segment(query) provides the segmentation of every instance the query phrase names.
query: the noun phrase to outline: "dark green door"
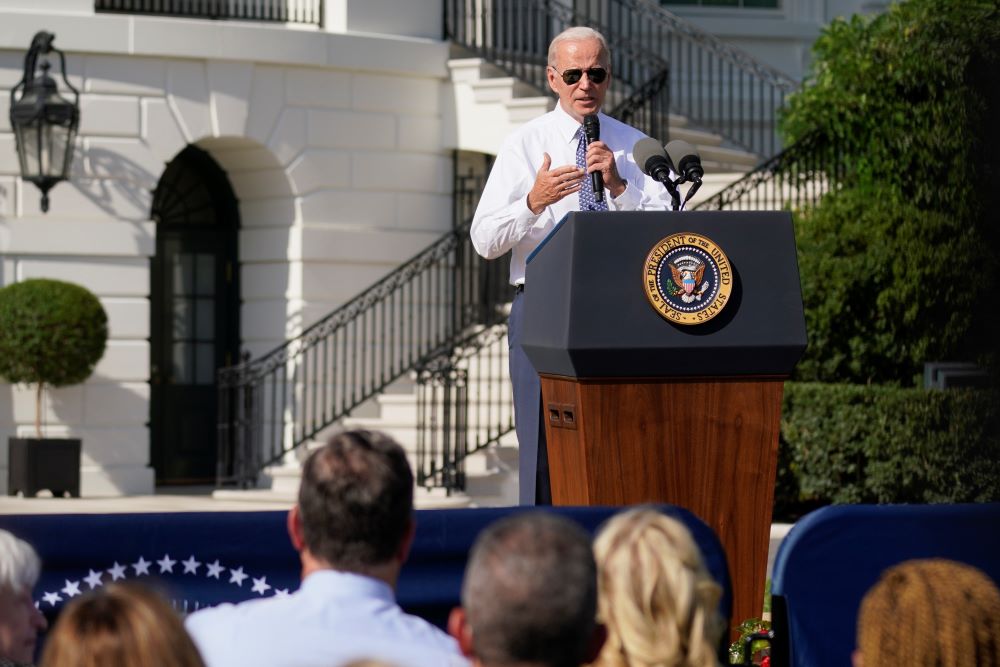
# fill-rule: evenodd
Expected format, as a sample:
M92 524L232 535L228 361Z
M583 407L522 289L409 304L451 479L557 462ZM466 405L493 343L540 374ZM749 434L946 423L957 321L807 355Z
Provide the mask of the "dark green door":
M152 261L151 346L151 430L152 460L158 483L173 484L214 482L216 470L217 370L236 361L239 342L238 322L237 249L238 206L227 176L209 154L191 145L168 165L154 195L153 214L156 225L156 255Z

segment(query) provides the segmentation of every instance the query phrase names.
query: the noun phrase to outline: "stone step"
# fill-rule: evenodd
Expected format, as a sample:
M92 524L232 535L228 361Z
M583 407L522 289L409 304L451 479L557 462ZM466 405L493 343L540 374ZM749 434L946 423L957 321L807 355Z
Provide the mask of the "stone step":
M468 58L452 58L447 61L447 66L451 72L452 82L465 83L478 81L487 78L502 77L506 75L503 70L482 58L472 57Z
M723 140L721 136L713 133L683 126L670 126L670 140L681 140L700 147L703 149L708 146L717 146L721 145Z
M547 112L554 108L555 99L545 96L535 96L510 99L506 104L509 119L513 123L521 123L526 122Z
M708 171L709 166L729 172L734 171L748 171L757 165L759 160L756 155L741 150L728 148L717 145L697 145L703 166ZM743 169L733 169L734 166L745 168Z
M494 102L507 103L517 98L532 98L537 97L537 90L533 87L528 85L513 77L498 77L478 80L470 84L475 94L475 102L480 103L489 103Z

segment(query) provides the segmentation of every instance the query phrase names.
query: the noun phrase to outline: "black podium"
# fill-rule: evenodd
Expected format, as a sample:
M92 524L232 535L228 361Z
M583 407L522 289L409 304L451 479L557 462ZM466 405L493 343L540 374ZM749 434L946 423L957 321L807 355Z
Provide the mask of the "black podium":
M541 377L553 501L556 505L626 505L664 501L690 509L715 530L726 550L734 584L734 624L761 614L780 428L782 388L804 349L806 337L791 215L785 212L581 212L568 215L530 257L527 266L523 347Z

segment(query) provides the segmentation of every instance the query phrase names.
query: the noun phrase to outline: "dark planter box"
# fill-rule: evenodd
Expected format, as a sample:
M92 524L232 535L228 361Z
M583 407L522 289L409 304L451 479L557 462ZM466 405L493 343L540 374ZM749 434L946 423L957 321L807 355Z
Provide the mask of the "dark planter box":
M48 489L58 498L66 494L75 497L80 497L80 471L81 439L9 438L8 483L8 495L16 495L20 492L26 497L34 497L39 490Z

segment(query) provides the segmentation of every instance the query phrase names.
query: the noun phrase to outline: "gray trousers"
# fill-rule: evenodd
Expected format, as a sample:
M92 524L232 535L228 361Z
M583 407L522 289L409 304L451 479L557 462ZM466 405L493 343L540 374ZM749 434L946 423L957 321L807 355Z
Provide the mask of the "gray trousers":
M519 505L551 505L551 494L541 392L540 378L522 348L524 292L518 291L513 302L509 319L508 339L509 349L509 372L513 387L515 418L515 428L519 443Z

